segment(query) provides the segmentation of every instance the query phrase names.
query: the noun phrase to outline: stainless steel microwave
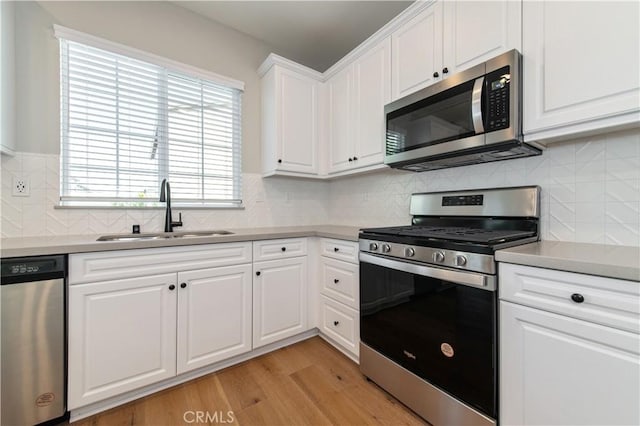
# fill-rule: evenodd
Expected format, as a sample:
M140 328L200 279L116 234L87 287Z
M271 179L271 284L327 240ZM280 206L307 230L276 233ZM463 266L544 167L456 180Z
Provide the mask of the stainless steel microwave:
M385 106L386 128L386 142L385 163L391 167L414 171L423 171L541 154L540 147L524 143L522 135L522 110L521 55L517 50L511 50L483 63L453 75L446 79L391 103Z

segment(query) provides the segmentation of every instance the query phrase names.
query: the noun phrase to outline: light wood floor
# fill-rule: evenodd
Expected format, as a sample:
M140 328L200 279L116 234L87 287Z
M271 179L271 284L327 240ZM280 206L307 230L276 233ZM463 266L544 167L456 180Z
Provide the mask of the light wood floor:
M248 426L296 425L425 425L422 420L388 394L362 376L356 364L318 337L310 339L158 393L77 422L73 426L228 424ZM200 421L195 417L198 411L202 412ZM208 411L209 422L206 417Z

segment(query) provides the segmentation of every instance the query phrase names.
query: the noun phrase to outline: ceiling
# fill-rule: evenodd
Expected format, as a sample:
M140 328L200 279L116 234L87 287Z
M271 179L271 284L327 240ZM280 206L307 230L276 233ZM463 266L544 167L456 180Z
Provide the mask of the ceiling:
M322 1L304 0L306 1L175 1L176 4L222 24L264 41L272 47L275 53L319 71L323 72L411 4L412 1Z

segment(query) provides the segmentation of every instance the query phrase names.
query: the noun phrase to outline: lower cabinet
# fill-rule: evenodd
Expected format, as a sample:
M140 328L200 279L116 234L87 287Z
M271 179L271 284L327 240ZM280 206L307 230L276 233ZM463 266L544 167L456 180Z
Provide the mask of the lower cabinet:
M250 351L252 347L252 288L251 265L248 264L177 273L180 289L178 293L177 340L177 373L179 374L195 369Z
M69 342L68 365L69 371L68 394L68 408L73 409L175 376L176 372L176 292L177 277L176 273L116 280L72 286L69 291Z
M333 300L325 296L321 296L320 305L320 318L319 323L320 331L339 344L353 354L357 356L359 352L359 312Z
M68 408L72 410L111 398L252 350L252 282L251 243L232 243L207 246L118 251L70 255L69 301ZM155 275L129 276L152 270L175 271ZM218 266L225 261L245 263ZM86 282L98 275L104 278L95 282ZM196 268L208 265L213 267Z
M516 265L500 264L500 420L502 425L541 425L640 424L640 335L637 330L640 307L638 283Z
M359 356L359 341L360 334L359 317L360 299L359 290L360 286L359 277L358 242L322 238L320 242L319 289L320 293L318 319L320 333L332 344L353 359L357 360Z
M302 256L254 263L253 298L253 347L255 348L307 331L307 256Z

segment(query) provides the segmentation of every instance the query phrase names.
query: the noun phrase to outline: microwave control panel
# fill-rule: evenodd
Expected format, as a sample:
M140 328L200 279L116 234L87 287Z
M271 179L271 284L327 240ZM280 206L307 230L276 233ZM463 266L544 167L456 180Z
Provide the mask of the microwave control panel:
M487 117L484 130L488 132L508 128L510 127L509 111L510 101L510 82L511 78L510 74L509 67L505 67L486 75L485 81L486 87Z

